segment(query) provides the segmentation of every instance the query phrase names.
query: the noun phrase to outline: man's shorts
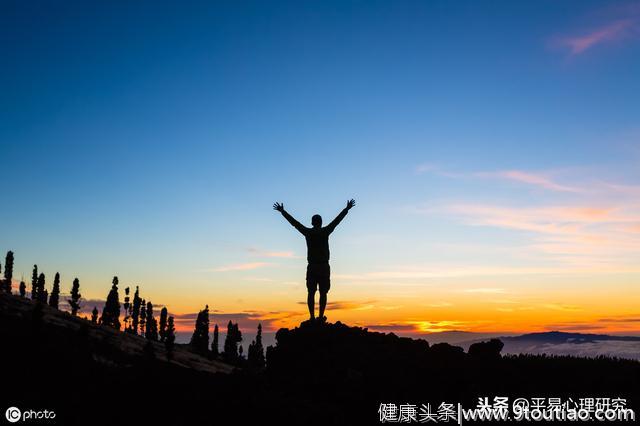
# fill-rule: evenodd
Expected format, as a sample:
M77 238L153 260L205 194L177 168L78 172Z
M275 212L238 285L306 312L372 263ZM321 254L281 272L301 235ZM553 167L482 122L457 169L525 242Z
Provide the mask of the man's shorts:
M330 267L328 263L323 264L308 264L306 278L307 287L309 291L316 291L319 287L320 293L327 293L330 288Z

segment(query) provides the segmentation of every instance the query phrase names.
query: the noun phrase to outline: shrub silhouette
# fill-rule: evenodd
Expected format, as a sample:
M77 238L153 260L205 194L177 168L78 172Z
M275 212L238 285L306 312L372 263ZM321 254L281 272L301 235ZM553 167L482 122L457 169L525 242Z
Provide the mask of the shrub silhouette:
M480 342L472 344L469 348L468 353L472 357L484 360L495 360L500 358L500 353L505 344L502 341L495 338L485 342Z

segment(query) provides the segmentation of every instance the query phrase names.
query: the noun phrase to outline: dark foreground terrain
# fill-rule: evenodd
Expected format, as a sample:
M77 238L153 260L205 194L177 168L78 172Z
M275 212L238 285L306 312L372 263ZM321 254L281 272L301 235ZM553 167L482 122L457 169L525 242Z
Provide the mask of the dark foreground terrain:
M187 346L177 345L173 362L167 362L163 346L158 342L150 352L143 338L119 332L44 306L41 313L30 300L0 293L0 364L1 368L0 413L3 422L6 407L56 411L56 420L29 421L33 424L88 425L188 425L269 424L320 425L378 424L379 403L430 403L436 406L443 402L460 403L469 408L475 406L478 397L557 397L577 399L584 397L624 397L634 409L640 399L640 362L606 358L593 359L539 356L499 356L500 343L472 348L466 354L461 348L444 344L430 345L425 341L372 332L339 323L300 327L293 330L283 329L277 333L277 345L267 350L267 370L256 372L235 369L228 365L190 352Z

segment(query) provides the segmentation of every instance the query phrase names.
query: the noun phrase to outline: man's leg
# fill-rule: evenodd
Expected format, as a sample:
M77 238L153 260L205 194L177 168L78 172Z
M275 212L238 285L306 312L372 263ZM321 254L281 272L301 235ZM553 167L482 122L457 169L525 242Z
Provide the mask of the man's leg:
M314 311L315 309L315 294L317 287L317 283L313 273L312 265L309 264L307 267L306 278L306 284L308 291L307 303L310 317L310 320L315 320L315 315Z
M319 302L319 318L324 322L324 313L326 308L327 300L327 294L330 288L330 265L326 264L322 272L322 276L319 283L319 289L320 293Z
M315 292L316 292L315 288L311 290L311 287L308 287L308 297L307 301L310 318L312 320L316 319L315 318L314 312L315 308ZM325 298L325 303L326 301L326 296Z
M324 314L327 302L327 293L328 292L320 290L319 303L319 317L321 320L324 316Z

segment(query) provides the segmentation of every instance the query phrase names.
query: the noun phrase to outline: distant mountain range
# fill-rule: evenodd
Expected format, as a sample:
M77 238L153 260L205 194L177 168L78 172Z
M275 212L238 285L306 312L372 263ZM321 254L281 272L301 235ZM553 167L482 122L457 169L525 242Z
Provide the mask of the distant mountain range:
M446 338L458 339L455 343L467 350L471 344L493 337L497 337L505 343L502 353L516 354L520 353L535 354L566 355L589 357L594 357L602 355L640 360L640 336L620 336L600 334L574 333L555 331L550 331L511 336L496 335L478 336L474 333L469 333L465 335L469 339L460 339L461 335L457 332L451 336L442 336Z

